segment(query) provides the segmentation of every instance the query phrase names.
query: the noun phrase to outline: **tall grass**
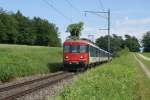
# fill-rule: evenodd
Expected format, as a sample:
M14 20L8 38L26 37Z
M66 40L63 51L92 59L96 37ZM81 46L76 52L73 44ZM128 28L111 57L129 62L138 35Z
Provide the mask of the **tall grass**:
M22 77L36 74L40 74L52 72L56 71L61 69L62 56L62 52L61 48L48 47L36 46L15 45L4 45L0 44L0 81L5 82L5 81L9 81L17 77Z
M149 98L150 96L146 95L150 93L150 90L148 90L146 89L150 87L149 81L150 82L143 73L138 66L139 66L136 60L134 59L132 54L124 51L124 55L118 58L116 58L111 62L107 64L105 64L89 71L82 75L80 75L78 80L74 82L71 86L65 87L62 93L60 93L60 95L56 97L59 100L126 100L141 99L145 100ZM143 88L142 90L140 89Z

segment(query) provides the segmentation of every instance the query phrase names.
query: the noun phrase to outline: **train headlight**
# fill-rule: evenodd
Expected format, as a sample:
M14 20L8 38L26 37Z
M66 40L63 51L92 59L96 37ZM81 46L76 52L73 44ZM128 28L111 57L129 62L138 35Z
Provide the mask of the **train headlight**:
M83 59L83 56L80 56L80 59Z
M68 59L70 57L66 56L65 55L65 59Z

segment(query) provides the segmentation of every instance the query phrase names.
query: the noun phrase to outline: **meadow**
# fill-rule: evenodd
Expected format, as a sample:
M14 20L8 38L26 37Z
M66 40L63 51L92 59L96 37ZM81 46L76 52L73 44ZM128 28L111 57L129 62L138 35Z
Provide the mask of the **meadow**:
M57 100L149 100L150 96L150 82L143 72L139 66L138 62L134 59L133 53L123 53L125 54L119 57L114 59L113 60L113 61L103 65L100 65L99 67L92 69L81 75L77 77L79 79L74 81L74 83L70 85L65 87L61 93L57 96L56 97Z
M62 69L62 50L61 48L53 47L35 46L18 45L14 45L0 44L0 81L4 82L12 80L16 78L21 77L38 74L43 74L57 71Z

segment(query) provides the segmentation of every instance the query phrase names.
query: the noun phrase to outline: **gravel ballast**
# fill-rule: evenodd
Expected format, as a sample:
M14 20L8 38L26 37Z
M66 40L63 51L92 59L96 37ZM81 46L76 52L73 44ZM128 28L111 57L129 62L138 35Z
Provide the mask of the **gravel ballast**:
M63 87L67 85L72 84L72 83L74 79L75 78L67 78L69 79L65 79L55 84L45 88L39 90L32 93L26 95L19 98L16 99L18 100L55 100L55 96L62 91Z
M55 100L55 96L59 94L62 90L64 86L72 84L75 79L77 79L77 77L76 78L74 77L71 77L64 79L59 82L55 84L51 85L48 87L41 89L38 90L29 94L27 94L16 99L19 100ZM21 83L27 81L37 79L41 77L47 76L49 74L45 74L41 75L36 75L22 78L18 78L12 81L13 82L2 83L0 84L0 88L15 84ZM50 75L53 74L52 72ZM74 75L76 76L78 75Z

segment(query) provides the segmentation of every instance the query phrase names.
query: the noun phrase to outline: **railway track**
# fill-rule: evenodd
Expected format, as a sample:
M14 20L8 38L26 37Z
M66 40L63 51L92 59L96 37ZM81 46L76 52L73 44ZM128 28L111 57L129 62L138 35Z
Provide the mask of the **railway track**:
M30 93L38 90L49 86L54 84L64 79L72 77L74 74L75 73L62 72L58 72L50 75L47 75L47 76L35 79L28 81L27 81L20 83L15 84L3 87L0 88L0 100L13 100L26 94L29 94Z

